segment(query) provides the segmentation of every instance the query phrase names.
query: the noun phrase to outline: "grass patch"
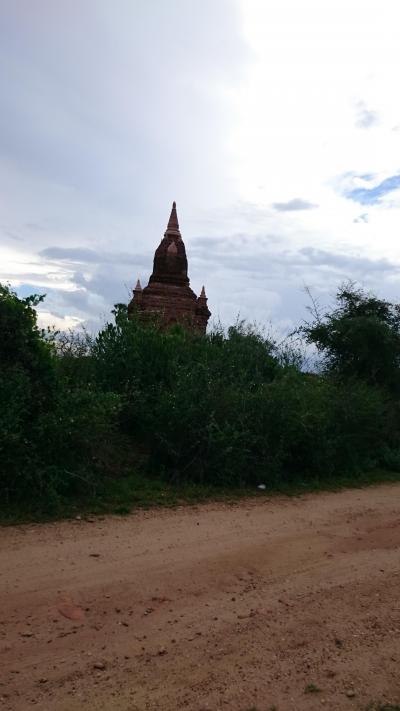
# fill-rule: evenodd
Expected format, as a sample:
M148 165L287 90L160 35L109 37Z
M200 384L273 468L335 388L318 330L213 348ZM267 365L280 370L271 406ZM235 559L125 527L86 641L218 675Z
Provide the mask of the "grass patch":
M288 483L269 487L263 491L253 487L238 487L234 488L195 484L190 482L177 485L138 473L132 473L119 478L106 479L102 485L91 495L72 500L68 498L58 498L52 502L47 501L46 506L32 502L24 504L8 506L0 510L0 525L12 525L31 522L42 522L70 518L80 515L128 515L136 510L161 507L171 508L183 505L192 505L215 501L234 504L244 498L263 499L273 496L299 496L306 493L329 491L338 491L342 489L362 487L383 483L400 482L400 473L377 470L355 476L320 478L306 480L292 484Z
M168 508L205 502L210 500L219 501L233 501L254 494L251 489L224 489L207 485L203 486L191 483L184 484L177 486L159 479L147 477L137 473L133 473L117 479L108 479L91 495L74 499L60 497L52 503L47 502L45 507L34 502L12 506L0 511L0 524L9 525L27 522L46 521L68 518L72 518L78 515L98 515L113 514L122 516L127 515L136 510L161 507Z
M321 691L321 690L318 686L313 683L308 683L310 684L307 684L304 691L306 692L304 693L320 693Z

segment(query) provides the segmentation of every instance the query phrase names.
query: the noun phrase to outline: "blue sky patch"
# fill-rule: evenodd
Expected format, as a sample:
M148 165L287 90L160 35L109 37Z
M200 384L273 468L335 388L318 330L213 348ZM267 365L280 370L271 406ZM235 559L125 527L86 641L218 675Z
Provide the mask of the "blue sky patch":
M362 187L354 188L345 192L345 196L350 199L363 205L373 205L379 203L381 197L394 190L400 187L400 175L398 174L387 178L373 188L364 188Z
M25 283L18 286L12 288L17 294L19 298L25 298L32 295L37 294L41 295L45 293L46 291L45 287L40 287L32 285L28 283Z

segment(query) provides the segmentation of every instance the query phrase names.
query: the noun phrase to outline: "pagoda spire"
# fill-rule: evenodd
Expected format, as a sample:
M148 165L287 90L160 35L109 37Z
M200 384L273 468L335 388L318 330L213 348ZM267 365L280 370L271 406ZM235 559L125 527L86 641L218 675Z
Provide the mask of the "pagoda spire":
M139 279L133 291L133 296L128 306L128 319L135 319L139 317L145 322L154 323L154 319L164 329L178 322L184 327L202 334L206 334L207 324L211 315L207 305L207 296L203 286L199 297L191 290L188 274L188 266L185 245L180 232L175 200L172 207L164 236L155 251L153 263L153 270L149 279L148 285L142 289Z
M181 239L181 234L179 228L176 206L175 200L172 205L171 213L169 219L166 231L164 234L165 237L169 236L174 237Z

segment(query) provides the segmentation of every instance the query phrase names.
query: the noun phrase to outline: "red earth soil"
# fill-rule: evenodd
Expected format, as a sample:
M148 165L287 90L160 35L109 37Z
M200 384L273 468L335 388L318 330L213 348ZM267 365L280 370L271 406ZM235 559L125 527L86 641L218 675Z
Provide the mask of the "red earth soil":
M235 505L213 504L137 513L123 518L87 519L5 528L0 531L0 704L6 711L25 711L36 705L42 711L145 711L206 710L267 711L273 707L281 711L366 709L370 703L400 703L400 485L384 485L372 488L290 498L277 497L243 501Z

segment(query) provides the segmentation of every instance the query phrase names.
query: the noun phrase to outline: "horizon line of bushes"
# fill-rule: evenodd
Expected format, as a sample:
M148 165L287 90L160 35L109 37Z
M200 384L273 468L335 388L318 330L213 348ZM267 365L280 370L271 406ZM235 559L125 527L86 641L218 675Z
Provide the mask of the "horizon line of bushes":
M57 334L37 328L36 307L44 298L36 295L21 299L7 285L0 285L0 499L3 507L33 500L41 508L57 507L58 502L101 490L105 483L128 475L135 470L179 484L189 482L228 487L252 486L261 482L271 487L319 477L326 478L377 468L400 470L400 308L348 283L339 288L333 309L323 314L314 306L310 319L296 330L297 338L313 346L320 355L319 372L305 373L300 351L292 345L279 345L255 326L240 322L224 331L220 326L202 336L175 325L168 330L128 318L126 305L116 305L112 320L94 337L84 333Z

